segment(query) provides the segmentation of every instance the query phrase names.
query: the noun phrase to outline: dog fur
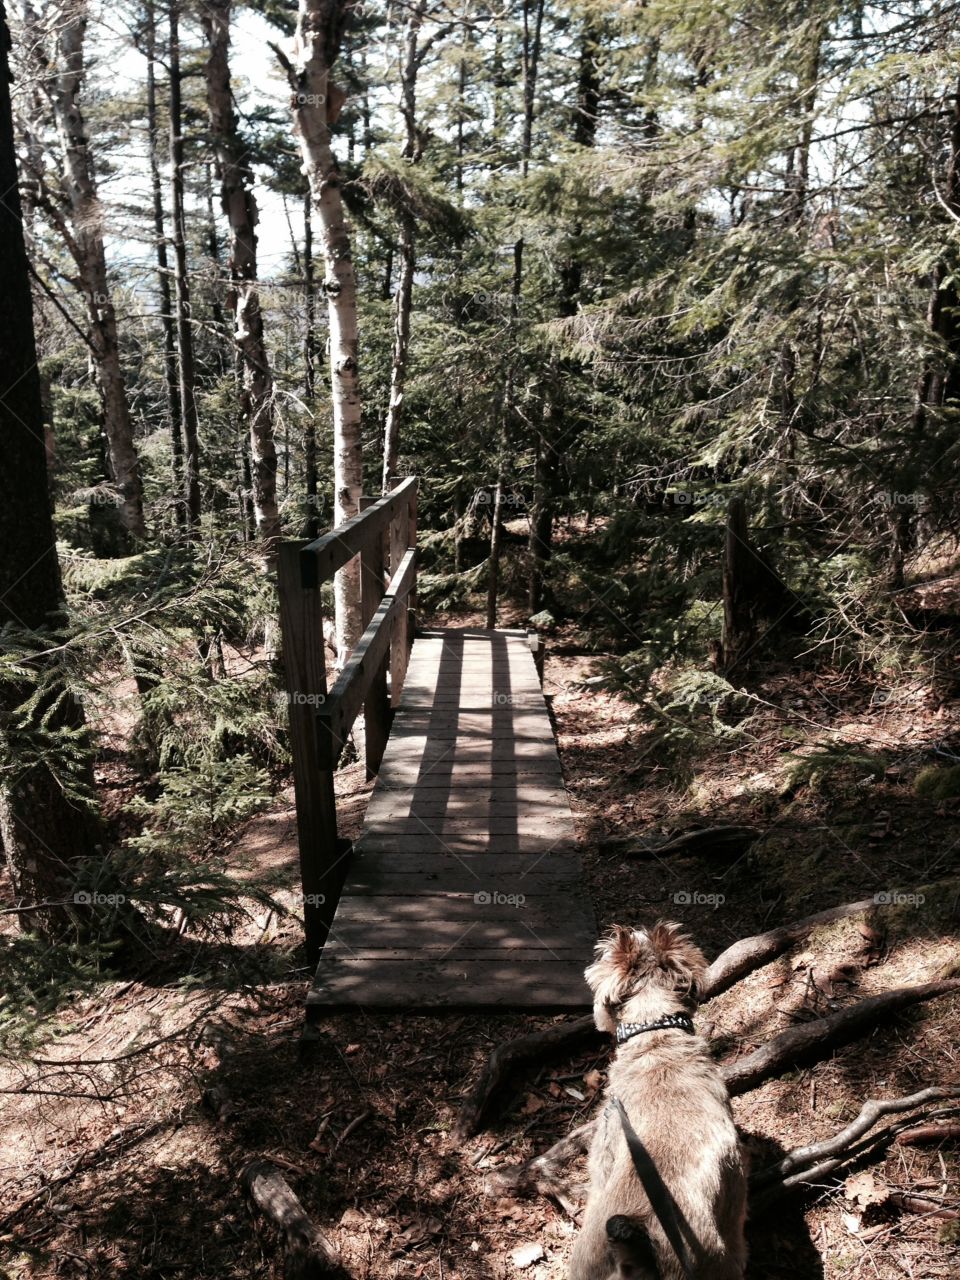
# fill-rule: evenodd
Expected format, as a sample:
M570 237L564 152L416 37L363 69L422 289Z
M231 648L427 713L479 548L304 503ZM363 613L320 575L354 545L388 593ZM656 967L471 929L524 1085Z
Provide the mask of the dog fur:
M641 1185L617 1114L609 1105L600 1118L590 1154L590 1188L584 1223L575 1243L568 1280L743 1280L746 1257L744 1226L746 1210L745 1167L726 1088L704 1040L679 1028L641 1033L620 1046L609 1072L607 1097L620 1099L637 1134L654 1163L690 1249L691 1267L685 1271ZM615 1033L617 1022L645 1023L695 1008L707 961L678 924L659 922L648 931L617 926L596 945L595 959L584 974L594 996L594 1019L599 1030Z

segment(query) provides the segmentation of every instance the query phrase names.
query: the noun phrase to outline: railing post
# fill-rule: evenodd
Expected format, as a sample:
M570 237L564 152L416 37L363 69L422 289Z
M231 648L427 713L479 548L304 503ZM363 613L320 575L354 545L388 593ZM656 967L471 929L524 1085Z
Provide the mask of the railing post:
M390 652L391 693L392 706L396 708L399 703L405 671L405 663L401 660L406 644L407 620L405 611L396 621L391 637ZM390 524L390 570L391 578L395 573L407 549L407 518L408 508L405 504L395 514ZM400 481L394 481L395 486Z
M391 710L386 678L387 660L385 659L374 677L364 704L365 760L368 781L376 776L385 750L391 724ZM368 626L384 596L384 539L378 530L374 530L368 544L361 552L361 605L362 627ZM378 500L371 497L360 497L360 511L364 510Z
M409 598L407 614L407 641L408 655L414 641L416 630L417 583L415 566L413 584ZM408 546L416 548L417 540L417 509L418 487L416 483L411 490L408 512L408 528L407 532Z
M287 696L297 818L307 963L316 964L336 905L337 865L339 858L332 769L324 767L319 755L315 720L317 709L323 705L327 694L320 587L305 585L301 569L301 542L282 542L279 547L278 582L283 664Z

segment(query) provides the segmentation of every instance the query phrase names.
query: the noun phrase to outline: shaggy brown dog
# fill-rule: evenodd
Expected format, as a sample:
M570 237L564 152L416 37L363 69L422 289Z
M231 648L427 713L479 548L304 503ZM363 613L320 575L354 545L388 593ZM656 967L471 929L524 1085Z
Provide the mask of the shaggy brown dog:
M746 1259L744 1232L746 1189L744 1167L727 1091L705 1042L693 1034L688 1010L695 1007L706 966L704 955L676 924L660 922L648 931L617 926L596 946L596 958L584 974L594 994L594 1016L598 1029L618 1033L619 1049L610 1069L607 1096L612 1101L600 1118L590 1154L590 1189L585 1220L572 1252L569 1280L605 1280L614 1275L635 1280L742 1280ZM647 1029L647 1023L673 1022L671 1026Z

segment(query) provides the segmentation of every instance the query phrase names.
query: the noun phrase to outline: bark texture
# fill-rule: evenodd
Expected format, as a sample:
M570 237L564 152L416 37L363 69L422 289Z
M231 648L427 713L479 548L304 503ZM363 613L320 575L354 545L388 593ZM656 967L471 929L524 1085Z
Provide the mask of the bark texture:
M330 72L338 54L350 6L343 0L300 0L296 32L291 46L290 73L295 130L320 227L325 271L322 288L328 303L332 410L334 419L335 523L339 524L358 513L362 485L361 412L358 353L358 327L355 271L341 193L341 176L332 148L327 113ZM335 583L337 642L340 661L361 635L359 557L338 572Z
M43 417L27 263L18 193L7 61L9 38L4 11L0 3L0 188L7 194L0 204L0 331L0 427L4 464L0 471L0 625L12 638L23 632L34 633L30 645L37 645L36 635L62 622L62 591L47 484ZM8 762L19 767L0 769L0 836L12 880L21 927L37 930L54 940L73 929L71 909L66 903L76 859L93 854L100 834L93 815L69 801L51 763L24 750L28 745L17 709L29 690L9 679L0 684L0 732ZM53 687L45 709L55 705L50 728L79 729L83 724L82 710L64 688ZM34 660L38 666L45 661L39 652Z
M184 455L184 500L188 525L193 528L199 524L201 509L199 470L199 431L195 387L196 383L189 278L187 263L184 197L184 147L182 129L181 83L178 0L171 0L169 14L170 139L173 209L173 238L176 296L176 329L179 370L179 397Z
M384 492L388 492L397 476L401 419L408 363L414 277L416 266L416 221L407 209L401 214L399 243L400 267L395 304L394 340L388 408L385 423L382 486ZM422 150L421 137L416 124L416 103L417 77L422 58L418 47L420 30L426 10L426 0L418 0L408 11L404 36L401 81L401 107L406 133L403 155L407 163L415 164L419 161Z
M252 178L237 127L231 88L229 62L231 0L207 0L200 13L208 45L206 76L208 115L221 194L221 206L230 227L230 289L228 301L234 320L234 338L241 364L240 417L249 428L252 492L256 530L271 558L281 533L277 499L277 460L274 432L273 383L266 350L262 312L257 287L257 205L251 189Z
M147 60L147 103L148 161L150 170L153 220L161 323L164 347L164 381L167 405L168 427L171 439L173 488L176 495L177 522L182 526L186 523L183 499L183 443L180 411L175 330L159 156L160 152L156 84L157 49L156 28L156 8L154 0L150 0L146 12L145 53Z
M48 85L60 145L63 167L63 182L71 207L72 243L89 320L91 345L97 370L111 478L119 494L119 516L124 529L137 539L145 535L141 474L121 362L116 316L106 265L102 215L89 136L80 101L85 72L84 45L89 11L82 0L52 14L55 30L55 71L49 76Z

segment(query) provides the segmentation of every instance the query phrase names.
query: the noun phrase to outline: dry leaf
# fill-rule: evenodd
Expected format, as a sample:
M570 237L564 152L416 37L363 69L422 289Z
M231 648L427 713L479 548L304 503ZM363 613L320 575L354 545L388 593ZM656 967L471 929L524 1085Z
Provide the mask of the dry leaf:
M603 1078L602 1074L598 1069L594 1069L583 1075L583 1081L588 1090L592 1092L596 1091L602 1086Z
M864 1207L874 1204L883 1203L887 1198L887 1191L885 1187L878 1183L874 1176L868 1171L849 1176L844 1183L845 1194L849 1200Z
M862 1222L859 1216L849 1213L843 1213L841 1216L843 1224L849 1233L855 1235L859 1234L861 1228Z
M529 1094L526 1099L522 1109L523 1115L532 1115L541 1109L546 1105L543 1099L534 1094Z

